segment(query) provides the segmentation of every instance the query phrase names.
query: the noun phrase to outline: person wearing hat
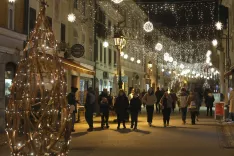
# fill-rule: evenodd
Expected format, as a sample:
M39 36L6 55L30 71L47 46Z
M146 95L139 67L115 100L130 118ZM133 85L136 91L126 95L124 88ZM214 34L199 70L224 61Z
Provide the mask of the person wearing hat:
M70 107L70 111L72 118L72 132L76 132L75 131L74 127L75 121L76 116L75 116L77 112L77 103L78 101L76 100L75 93L77 92L78 88L72 87L71 88L71 94L70 92L67 96L67 100Z

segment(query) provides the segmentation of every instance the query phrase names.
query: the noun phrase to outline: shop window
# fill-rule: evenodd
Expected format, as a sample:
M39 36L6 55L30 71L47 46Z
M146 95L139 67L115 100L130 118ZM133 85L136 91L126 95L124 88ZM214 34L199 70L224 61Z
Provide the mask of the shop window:
M5 94L7 97L10 93L10 88L12 84L13 79L15 75L16 65L13 63L8 63L6 64L5 73Z

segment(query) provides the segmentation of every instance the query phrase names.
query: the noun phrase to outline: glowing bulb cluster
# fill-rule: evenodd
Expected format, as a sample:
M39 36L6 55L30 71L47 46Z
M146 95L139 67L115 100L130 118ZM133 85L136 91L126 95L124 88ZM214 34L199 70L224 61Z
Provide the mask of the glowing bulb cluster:
M74 22L76 21L76 17L75 14L71 13L68 15L68 21L73 23Z
M113 0L111 1L117 4L121 3L123 0Z
M154 28L152 23L149 21L147 21L144 25L143 27L146 32L152 32Z

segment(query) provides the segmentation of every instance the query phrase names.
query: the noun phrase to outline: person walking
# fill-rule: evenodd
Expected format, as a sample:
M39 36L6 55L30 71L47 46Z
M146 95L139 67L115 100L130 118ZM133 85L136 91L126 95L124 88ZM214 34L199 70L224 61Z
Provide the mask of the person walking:
M190 94L187 99L187 105L188 105L191 116L191 121L192 125L195 125L196 123L196 116L198 111L199 103L199 102L196 92L192 91L191 90Z
M67 96L67 100L71 110L71 113L70 111L72 118L72 132L75 132L74 126L76 118L77 108L77 104L78 100L77 102L75 95L78 89L79 88L71 87L71 94L70 92Z
M147 116L147 121L150 127L152 126L153 115L154 109L154 105L156 101L157 100L152 87L150 89L149 87L148 94L147 92L143 98L143 102L146 104Z
M170 94L169 95L167 91L166 91L160 101L160 102L162 109L163 117L163 121L164 127L169 126L170 121L170 117L171 113L173 100Z
M144 88L141 94L141 100L144 108L145 107L146 107L145 103L143 102L143 98L147 92L145 90Z
M187 102L188 95L185 88L182 88L180 94L179 92L179 97L180 109L182 113L182 118L183 124L186 124L187 108L188 107Z
M213 94L211 93L211 89L210 91L209 89L208 94L205 100L206 105L207 109L207 117L208 115L212 116L213 111L212 110L214 101L215 101Z
M117 129L120 129L120 124L122 121L123 125L123 128L126 129L125 121L128 107L129 107L129 102L128 98L123 90L121 89L119 92L118 97L116 99L114 106L115 111L117 115L118 126Z
M131 128L135 127L134 128L135 131L137 128L138 118L138 114L141 110L141 101L138 94L136 93L134 93L134 95L132 99L130 101L130 106L129 110L130 108L131 118Z
M105 88L101 94L100 93L99 100L98 99L99 103L101 116L101 128L103 129L106 124L106 128L109 128L109 112L110 108L112 105L112 99L108 94L107 88L106 90Z
M160 101L163 95L162 90L161 92L159 87L157 87L157 89L155 93L156 99L157 97L156 106L156 113L160 113L161 110L160 105Z
M85 118L89 126L90 127L86 130L88 131L93 131L93 117L95 102L95 93L92 88L91 86L89 89L88 87L87 97L86 95L85 111Z
M234 121L234 91L233 89L230 93L229 98L229 113L232 121Z
M176 103L178 99L175 92L172 90L171 89L170 95L172 99L172 110L174 114L175 106L176 108Z

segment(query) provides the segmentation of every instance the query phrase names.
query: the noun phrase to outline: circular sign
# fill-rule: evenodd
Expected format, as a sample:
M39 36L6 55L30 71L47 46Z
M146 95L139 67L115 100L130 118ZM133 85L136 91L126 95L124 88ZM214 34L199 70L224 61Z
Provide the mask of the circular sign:
M80 44L76 44L72 46L71 49L71 53L73 57L79 58L83 56L85 51L84 46L83 46Z

